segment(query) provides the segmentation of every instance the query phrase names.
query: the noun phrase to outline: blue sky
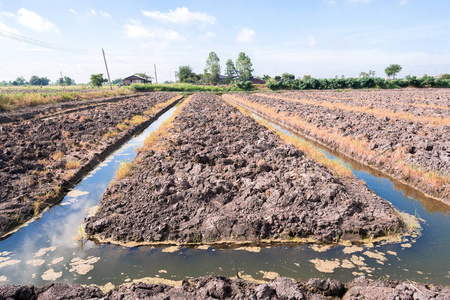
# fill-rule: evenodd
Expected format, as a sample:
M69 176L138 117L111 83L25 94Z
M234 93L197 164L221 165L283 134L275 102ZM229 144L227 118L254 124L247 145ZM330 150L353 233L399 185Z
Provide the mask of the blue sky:
M399 76L450 73L450 0L323 0L251 1L242 0L214 1L150 1L136 0L126 1L104 0L88 1L84 0L70 1L51 0L41 1L0 1L0 33L11 32L18 35L59 46L78 49L74 51L56 51L0 36L1 59L0 80L12 80L23 75L27 80L33 75L46 76L53 81L59 77L59 72L74 79L77 83L88 82L91 73L106 73L100 49L105 49L112 79L128 76L136 72L146 72L153 75L153 64L157 65L158 81L174 80L174 74L180 65L189 65L198 73L202 74L209 51L214 51L219 55L224 73L226 59L236 59L241 50L252 58L255 75L267 74L273 77L287 71L299 77L307 74L315 77L358 76L361 71L375 70L378 77L384 77L384 67L396 62L404 67Z

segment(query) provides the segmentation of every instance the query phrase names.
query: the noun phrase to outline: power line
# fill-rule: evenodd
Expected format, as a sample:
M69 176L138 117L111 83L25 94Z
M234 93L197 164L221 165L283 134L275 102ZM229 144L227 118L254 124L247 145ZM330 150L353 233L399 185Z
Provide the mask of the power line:
M70 53L75 54L88 54L89 51L81 49L62 46L50 43L45 42L38 40L22 36L11 32L5 31L0 29L0 36L1 36L29 44L45 48L58 51Z

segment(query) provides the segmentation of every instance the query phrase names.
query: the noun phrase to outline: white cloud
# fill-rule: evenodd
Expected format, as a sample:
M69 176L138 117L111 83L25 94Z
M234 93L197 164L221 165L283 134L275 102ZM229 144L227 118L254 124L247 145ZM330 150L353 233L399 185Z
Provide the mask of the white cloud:
M182 7L180 8L176 8L175 11L170 10L169 12L165 13L158 11L149 11L143 10L142 12L144 16L154 19L158 21L163 22L182 24L190 23L195 22L213 24L217 21L214 16L199 12L190 12L187 7Z
M24 26L32 29L38 32L41 32L52 31L56 33L59 33L59 28L48 20L43 18L36 13L32 11L30 11L24 8L22 8L18 10L17 19L17 21Z
M99 12L102 17L107 18L111 18L111 15L110 14L106 12L101 11Z
M70 9L70 12L73 14L77 15L78 13L78 12L72 9Z
M0 12L0 16L12 18L12 17L16 17L15 16L13 13L9 12Z
M97 15L97 12L93 9L91 8L89 12L86 14L93 16Z
M199 36L200 39L209 39L217 37L215 36L217 35L213 32L208 32L204 34Z
M253 38L255 34L255 31L246 27L242 27L238 33L237 40L239 42L250 42Z
M170 29L166 29L159 27L147 27L143 25L136 21L131 21L132 24L124 24L124 33L129 37L135 39L144 38L155 39L163 41L183 41L186 39L179 34L179 33L175 31Z
M333 5L337 3L335 0L323 0L323 2L322 3L326 5Z
M400 5L404 5L408 4L408 0L400 0L399 3Z
M0 30L2 30L10 33L19 34L19 32L17 30L10 27L0 21Z

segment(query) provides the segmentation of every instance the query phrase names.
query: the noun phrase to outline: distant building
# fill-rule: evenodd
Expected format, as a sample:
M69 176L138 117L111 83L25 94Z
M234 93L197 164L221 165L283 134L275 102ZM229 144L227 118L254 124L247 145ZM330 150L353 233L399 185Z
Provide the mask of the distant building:
M148 80L140 76L136 75L131 75L131 76L124 78L122 82L123 82L123 85L129 85L135 83L151 83L151 80Z
M265 84L265 80L264 80L257 78L252 77L250 80L251 80L253 84Z

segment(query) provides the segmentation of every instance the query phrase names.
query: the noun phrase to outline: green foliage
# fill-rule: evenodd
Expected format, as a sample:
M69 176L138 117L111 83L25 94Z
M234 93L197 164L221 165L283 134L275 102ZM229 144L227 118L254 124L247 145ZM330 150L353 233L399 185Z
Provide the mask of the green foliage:
M112 84L118 84L122 83L123 79L121 78L117 78L119 79L114 79L112 82Z
M303 81L307 81L307 80L311 79L311 75L304 75L302 79Z
M246 81L240 81L236 82L235 86L238 88L238 89L247 91L252 89L253 87L252 82L248 80Z
M234 77L237 75L237 71L235 66L231 58L226 61L226 74L227 78L225 82L227 84L229 84L234 81Z
M250 79L251 79L253 70L252 68L252 64L251 60L244 52L240 52L240 53L236 61L236 67L239 78L240 81L244 81L244 82Z
M449 80L450 78L450 74L442 74L440 79L443 80Z
M104 78L103 79L103 74L101 73L97 74L91 74L90 78L90 82L91 86L96 87L100 87L109 80Z
M221 69L220 64L220 60L216 53L214 52L210 52L207 60L206 61L206 67L204 71L204 77L213 84L217 84L219 81L219 77Z
M15 85L23 85L27 84L26 80L25 80L22 75L21 77L18 77L15 81L14 80L12 84Z
M201 78L200 76L196 75L193 71L193 69L188 65L184 65L186 66L179 66L179 69L177 73L177 76L180 83L197 83Z
M385 72L388 77L391 78L391 75L395 80L395 76L402 70L402 67L400 65L396 64L391 64L391 65L385 68Z
M68 76L64 76L64 78L60 78L57 80L56 80L55 84L60 85L74 85L75 83L75 81L69 77Z

